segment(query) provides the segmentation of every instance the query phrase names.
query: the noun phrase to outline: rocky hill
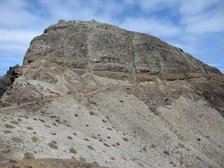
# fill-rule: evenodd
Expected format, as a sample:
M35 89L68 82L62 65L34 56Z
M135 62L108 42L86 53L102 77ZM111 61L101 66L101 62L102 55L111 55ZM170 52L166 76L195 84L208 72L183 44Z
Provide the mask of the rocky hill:
M205 64L186 53L181 49L170 45L155 37L146 34L128 31L114 26L93 21L62 21L46 29L43 34L33 39L26 53L22 67L17 69L17 77L8 88L2 89L4 93L1 98L0 119L0 161L42 158L69 159L98 164L102 166L130 168L151 167L161 168L178 167L219 168L224 167L224 120L223 116L224 110L224 75L216 69Z

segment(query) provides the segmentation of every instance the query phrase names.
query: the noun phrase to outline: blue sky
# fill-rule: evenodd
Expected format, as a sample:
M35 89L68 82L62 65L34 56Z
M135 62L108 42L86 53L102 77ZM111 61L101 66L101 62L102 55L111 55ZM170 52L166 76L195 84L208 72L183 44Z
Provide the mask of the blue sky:
M126 29L136 31L142 32L154 35L171 44L181 48L195 57L210 65L217 67L224 73L224 0L0 0L0 76L2 76L10 66L17 64L21 64L26 51L32 38L43 33L43 30L52 24L57 23L59 19L70 20L89 20L94 19L98 21L113 24Z

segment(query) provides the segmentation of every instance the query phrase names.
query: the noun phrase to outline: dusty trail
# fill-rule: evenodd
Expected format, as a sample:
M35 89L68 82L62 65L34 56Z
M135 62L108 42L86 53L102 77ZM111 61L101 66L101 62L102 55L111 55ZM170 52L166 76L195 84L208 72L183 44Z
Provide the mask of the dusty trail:
M93 91L91 92L77 93L79 94L74 93L68 94L52 97L43 97L43 99L42 100L38 100L26 102L20 102L20 104L15 104L11 106L5 107L0 108L0 112L2 110L15 109L27 106L27 105L31 105L37 103L45 103L45 102L59 99L74 95L75 96L88 96L104 91L110 88L115 87L115 85L111 85L104 87Z

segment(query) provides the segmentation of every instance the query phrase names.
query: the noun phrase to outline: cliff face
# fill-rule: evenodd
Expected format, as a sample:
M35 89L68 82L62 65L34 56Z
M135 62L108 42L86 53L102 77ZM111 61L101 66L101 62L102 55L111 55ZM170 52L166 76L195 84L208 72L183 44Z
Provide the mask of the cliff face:
M201 73L208 72L219 72L195 59L188 54L183 52L181 49L171 46L168 44L155 37L145 34L127 31L111 25L94 22L80 22L82 21L65 22L61 21L56 25L51 26L45 30L44 34L33 39L30 47L25 57L24 62L25 65L31 62L45 59L58 64L68 67L85 69L90 68L96 71L107 71L138 72L157 74L167 72L173 73L174 72L197 72Z
M215 167L223 167L224 147L224 123L223 113L224 105L224 77L218 70L207 65L194 58L180 49L170 45L153 36L140 33L127 31L114 26L93 21L86 22L80 21L61 22L46 29L43 34L33 39L25 56L23 65L20 70L21 76L15 80L1 98L2 106L0 116L4 122L0 123L1 136L0 141L1 148L0 160L11 159L22 159L26 152L32 152L36 158L74 158L91 162L97 162L101 165L109 167ZM12 135L23 140L19 144L12 139Z
M159 80L166 81L178 81L173 83L179 83L179 79L191 85L191 89L206 98L212 106L219 110L223 115L223 103L224 99L223 92L223 76L218 70L203 63L184 52L180 49L170 45L155 37L145 34L127 31L114 26L93 21L88 22L76 21L60 21L58 24L51 26L45 30L43 34L33 39L24 59L23 69L24 73L23 77L30 79L41 79L52 83L58 83L54 73L50 74L49 69L58 67L59 74L69 70L81 74L86 72L94 75L116 79L127 80L132 83L138 83L146 81L155 81ZM14 97L9 96L7 101L22 101L25 99L35 98L35 96L27 95L27 88L25 88L26 95ZM30 94L36 94L34 90L30 89ZM70 75L66 73L65 75Z

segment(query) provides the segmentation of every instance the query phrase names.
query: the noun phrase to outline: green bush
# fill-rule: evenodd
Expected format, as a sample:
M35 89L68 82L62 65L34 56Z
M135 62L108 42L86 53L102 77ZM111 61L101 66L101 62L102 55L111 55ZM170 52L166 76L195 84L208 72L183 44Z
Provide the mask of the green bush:
M17 143L22 143L24 141L20 138L18 137L12 137L12 141L16 142Z
M54 141L50 141L52 142L48 143L49 147L53 149L58 149L58 147L56 143L58 142Z
M33 130L33 128L31 127L27 127L28 130Z
M14 126L9 124L5 124L5 127L11 129L16 127Z
M76 149L72 147L72 149L71 147L69 151L71 152L69 153L77 154L77 153Z
M15 120L11 121L12 124L19 125L19 122Z
M24 159L35 159L34 155L35 154L28 152L24 154Z
M92 146L88 145L87 147L91 150L95 150Z
M109 147L110 147L108 144L104 143L103 142L104 146Z
M38 137L34 136L31 138L33 142L37 142L38 141Z
M70 136L66 137L71 140L74 139Z
M6 134L11 133L11 131L9 130L4 130L3 132Z

